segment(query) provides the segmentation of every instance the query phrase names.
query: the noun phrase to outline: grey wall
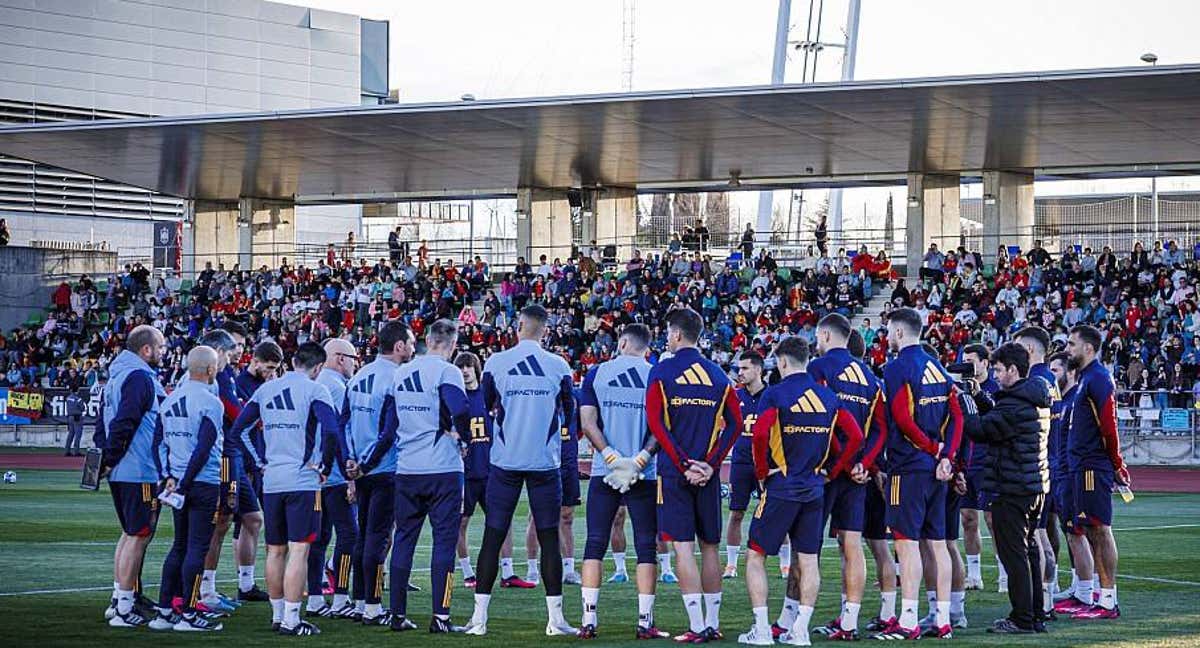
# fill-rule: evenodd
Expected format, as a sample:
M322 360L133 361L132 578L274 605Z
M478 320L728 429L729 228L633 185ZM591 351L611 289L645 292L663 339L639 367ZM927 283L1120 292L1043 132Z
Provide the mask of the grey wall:
M0 0L0 98L157 115L171 115L350 105L360 102L359 16L254 0Z

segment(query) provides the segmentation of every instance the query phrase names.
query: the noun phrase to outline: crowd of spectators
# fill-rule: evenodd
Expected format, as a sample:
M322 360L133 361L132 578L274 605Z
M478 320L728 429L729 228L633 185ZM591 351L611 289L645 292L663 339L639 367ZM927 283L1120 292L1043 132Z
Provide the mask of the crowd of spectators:
M193 282L159 275L136 263L103 282L86 276L55 288L44 324L21 327L0 338L0 383L85 388L101 382L108 360L123 346L125 333L143 322L164 331L170 347L162 368L164 381L178 379L189 344L203 331L231 319L246 325L253 339L272 337L288 352L306 341L344 335L367 357L374 356L374 331L383 320L402 319L420 336L428 323L443 317L460 321L460 346L484 357L514 342L514 313L529 302L543 303L551 314L548 345L581 373L614 354L617 331L628 322L643 322L653 331L652 355L665 348L664 314L682 304L701 312L708 326L700 347L726 368L746 348L768 353L773 342L793 334L813 341L816 321L830 311L852 316L868 345L868 361L878 368L888 359L886 320L892 307L913 306L927 319L926 338L948 364L959 360L963 346L976 341L994 349L1027 323L1041 325L1062 345L1071 326L1083 322L1098 326L1106 333L1102 359L1116 377L1124 404L1135 407L1192 407L1200 395L1200 323L1195 286L1200 279L1200 252L1184 252L1171 240L1146 251L1139 243L1123 254L1086 247L1051 254L1038 242L1027 252L1000 248L993 263L964 248L944 253L932 244L913 280L898 280L885 253L827 251L783 269L765 248L751 258L716 259L702 250L673 246L659 255L637 252L615 266L594 247L571 259L519 259L510 272L497 274L479 257L463 262L432 258L424 241L414 257L392 245L387 259L354 258L352 240L312 268L287 262L248 270L207 264ZM880 290L892 291L881 317L859 311Z

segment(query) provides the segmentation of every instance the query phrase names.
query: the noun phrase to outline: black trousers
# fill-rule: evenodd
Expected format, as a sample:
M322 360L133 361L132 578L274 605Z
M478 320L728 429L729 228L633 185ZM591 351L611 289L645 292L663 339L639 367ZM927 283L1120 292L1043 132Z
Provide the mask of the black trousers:
M993 532L997 554L1008 575L1008 592L1012 609L1008 618L1016 625L1025 629L1032 629L1035 619L1039 617L1042 609L1042 555L1035 536L1038 521L1044 502L1044 494L1022 496L999 496L992 502Z

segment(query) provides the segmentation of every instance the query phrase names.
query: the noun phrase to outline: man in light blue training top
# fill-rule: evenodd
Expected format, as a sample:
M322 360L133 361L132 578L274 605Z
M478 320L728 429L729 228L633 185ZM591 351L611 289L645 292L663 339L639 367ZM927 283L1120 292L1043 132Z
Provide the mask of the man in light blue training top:
M306 617L353 618L354 604L349 595L352 577L352 567L356 562L354 552L358 535L357 520L353 502L356 494L355 482L346 480L341 465L335 465L323 485L321 493L323 515L320 536L310 550L308 565L308 601L306 607ZM324 343L327 359L316 380L329 390L339 417L345 402L346 383L357 367L358 355L353 345L345 339L331 338ZM332 561L330 584L333 589L333 605L326 602L322 592L323 581L326 573L325 554L335 530L337 535ZM362 598L362 574L353 572L353 585L355 597ZM344 429L339 425L338 432L344 435Z
M141 592L141 572L146 550L153 536L158 516L157 484L158 470L152 446L157 423L159 402L165 395L155 372L166 347L162 333L147 324L133 328L127 339L126 347L109 366L109 380L103 389L99 421L94 439L97 447L102 448L101 477L107 475L122 534L117 544L114 559L114 588L112 600L105 616L113 627L134 627L146 625L153 614L153 605Z
M202 631L221 631L222 625L197 612L204 562L214 531L221 492L223 433L221 400L212 392L219 365L218 352L211 347L202 345L192 348L187 357L188 378L162 403L155 442L165 494L182 496L183 504L173 509L175 537L164 563L156 618L148 624L152 630ZM181 601L176 612L176 600Z
M598 622L597 610L603 558L612 533L613 522L619 508L624 504L632 521L637 562L638 618L635 635L639 639L665 638L670 635L655 628L653 613L657 580L656 549L656 465L651 461L658 442L649 434L645 411L645 394L651 367L644 357L650 341L650 330L642 324L630 324L622 330L617 343L618 356L592 369L584 379L580 401L582 429L595 449L588 491L587 532L582 575L583 618L579 632L580 638L596 638Z
M430 519L433 541L431 564L433 615L429 629L431 633L462 632L450 622L450 604L453 582L454 557L463 497L463 439L470 434L470 419L462 372L449 362L458 338L457 324L449 320L438 320L429 327L426 337L427 353L412 360L396 372L393 386L384 403L385 422L372 454L360 469L369 471L394 443L397 450L395 481L395 533L390 567L391 629L395 631L413 630L417 626L407 618L408 581L411 574L414 550L426 517Z
M365 601L356 601L361 610L357 615L365 625L390 625L390 620L382 611L382 573L394 520L394 478L396 463L395 445L388 444L388 450L370 472L359 475L358 466L346 476L356 481L359 534L355 552L360 558L353 570L362 574ZM353 461L361 462L370 456L380 432L384 411L383 405L400 365L412 359L415 340L410 329L402 322L388 322L378 331L379 355L359 370L348 384L342 416Z
M545 332L548 315L542 306L534 304L521 310L517 329L518 343L512 348L494 355L486 361L482 382L486 406L494 414L495 430L491 453L492 468L488 476L486 524L478 561L474 614L465 632L475 635L486 635L489 604L498 569L500 551L513 517L522 485L526 487L541 550L542 571L549 617L546 632L547 636L573 635L577 631L565 621L562 611L562 566L558 533L562 493L560 473L561 427L573 413L572 374L565 360L543 349L540 342Z
M257 390L233 426L231 434L243 435L244 446L254 455L258 454L257 446L247 437L261 419L263 456L254 456L255 463L263 468L265 535L267 547L267 582L272 611L272 625L280 634L304 636L320 633L317 627L300 619L300 609L307 578L307 556L310 545L320 534L321 508L320 489L337 459L340 464L346 456L328 388L314 381L326 358L325 350L317 343L309 342L299 346L293 357L293 371L267 383Z

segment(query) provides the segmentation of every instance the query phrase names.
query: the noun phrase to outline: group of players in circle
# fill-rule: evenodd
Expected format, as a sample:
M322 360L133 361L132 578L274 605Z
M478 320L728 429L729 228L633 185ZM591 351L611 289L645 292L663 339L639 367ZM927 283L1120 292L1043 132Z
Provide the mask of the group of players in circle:
M188 376L167 395L153 371L166 346L162 334L147 325L132 330L104 388L96 439L122 531L114 559L114 590L106 616L112 626L184 631L220 631L222 618L247 601L269 601L272 630L285 635L318 635L313 617L336 618L403 631L417 628L407 609L416 543L427 518L432 530L430 632L485 635L494 585L546 588L547 636L598 637L603 558L632 522L638 608L634 637L700 644L721 639L722 580L736 576L744 517L754 493L744 575L755 622L739 643L810 645L810 624L820 585L818 561L827 523L840 553L842 607L837 619L814 630L832 640L857 640L866 578L863 538L873 554L881 597L880 613L863 627L876 639L948 638L965 625L964 590L981 587L978 513L987 509L988 466L975 398L1023 380L1045 380L1056 399L1047 438L1048 496L1035 547L1044 547L1045 568L1015 590L1039 601L1031 624L998 619L989 631L1018 633L1044 631L1044 622L1066 611L1079 618L1116 618L1116 550L1111 531L1111 486L1130 482L1116 442L1112 381L1096 357L1100 335L1088 326L1073 330L1067 352L1045 363L1049 338L1038 328L1015 335L1028 354L1024 375L1005 370L1005 385L990 381L983 347L967 349L975 374L959 382L920 344L922 321L910 308L891 313L887 337L895 355L878 379L862 360L864 342L844 317L832 313L817 325L815 349L800 337L783 338L772 350L779 379L766 386L763 357L748 351L738 358L736 382L697 349L704 322L687 307L667 314L667 350L653 366L647 360L651 332L639 323L621 329L614 358L591 369L577 389L566 361L541 347L548 314L534 304L520 312L517 345L486 360L456 350L457 327L445 319L428 326L421 355L407 326L391 321L378 331L379 356L361 367L354 347L342 338L299 345L290 371L276 378L284 354L274 342L261 342L240 374L230 362L242 355L246 331L233 322L202 336L187 356ZM155 602L142 594L140 574L162 505L172 509L175 533ZM570 529L572 507L580 503L576 428L594 449L586 506L587 536L580 573L575 575ZM689 628L673 637L654 623L655 588L661 580L679 584ZM517 578L512 569L510 526L524 488L530 510L530 579ZM239 594L228 598L216 591L215 573L224 536L234 522ZM1047 528L1065 530L1075 576L1068 592L1056 593L1057 567ZM450 621L456 552L467 585L474 589L474 609L465 627ZM767 556L777 554L787 583L782 611L773 624L768 614ZM725 571L718 549L722 534L721 467L732 453ZM563 616L563 582L581 584L582 620L576 629ZM477 504L486 521L475 565L469 559L465 530ZM254 557L260 532L267 544L266 593L255 585ZM614 547L618 568L610 582L625 581L624 547ZM921 582L928 591L929 615L917 617ZM960 507L966 534L966 565L958 550ZM391 601L382 605L385 561Z

